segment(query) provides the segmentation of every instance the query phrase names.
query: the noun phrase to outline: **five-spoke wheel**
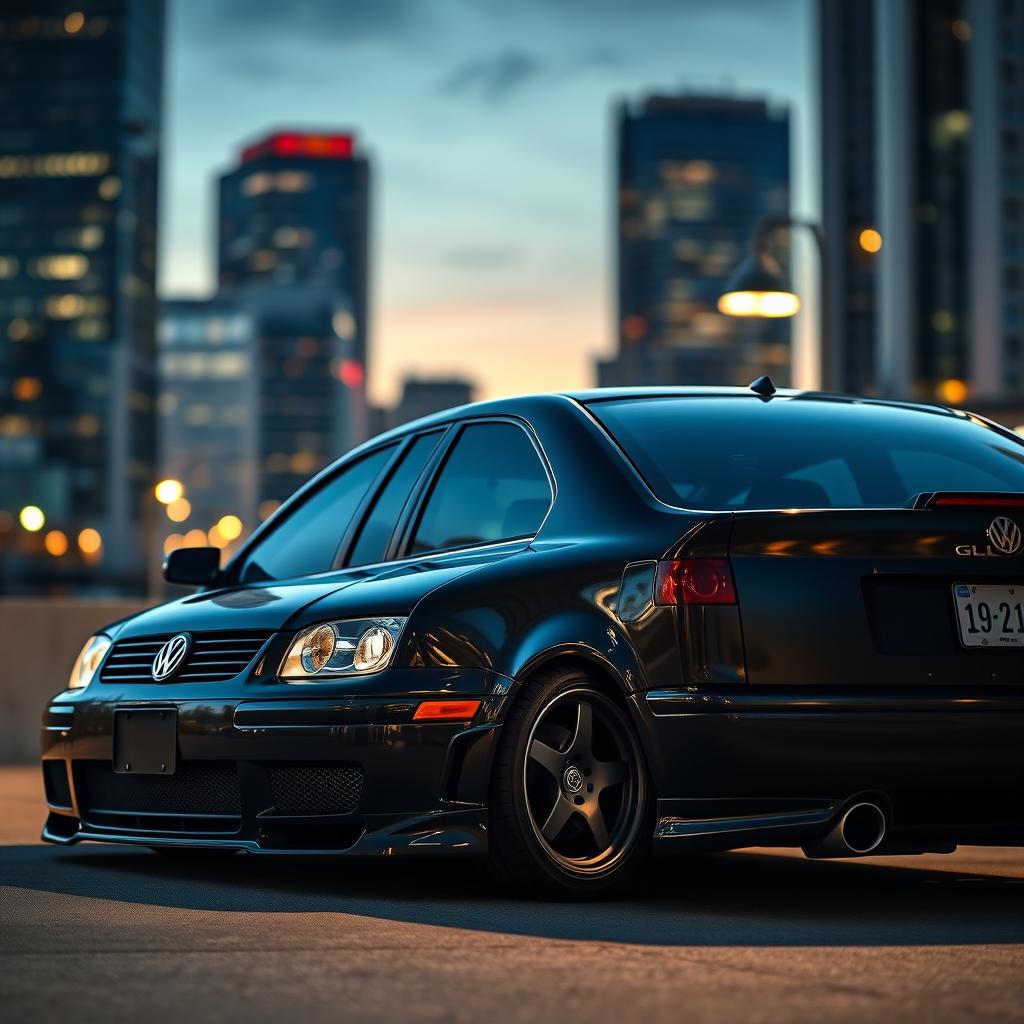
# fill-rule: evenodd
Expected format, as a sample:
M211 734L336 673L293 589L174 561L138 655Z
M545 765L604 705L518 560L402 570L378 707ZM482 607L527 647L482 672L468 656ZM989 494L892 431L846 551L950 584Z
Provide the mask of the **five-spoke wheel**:
M624 708L577 670L543 674L524 686L524 690L506 722L492 789L492 844L503 844L491 853L508 862L508 845L517 853L515 875L534 874L576 891L601 887L623 875L644 846L647 799L645 770L636 735ZM518 843L507 836L507 823L516 826ZM503 788L509 768L514 774Z

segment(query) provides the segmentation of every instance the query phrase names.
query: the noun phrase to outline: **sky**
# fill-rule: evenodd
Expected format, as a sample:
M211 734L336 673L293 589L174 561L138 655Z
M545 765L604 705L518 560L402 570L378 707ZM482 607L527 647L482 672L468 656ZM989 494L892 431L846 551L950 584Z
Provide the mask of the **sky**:
M214 286L215 176L234 163L243 144L273 128L353 130L372 163L371 399L393 401L404 374L468 376L477 386L477 397L591 386L595 359L614 350L614 107L653 91L681 90L764 96L791 109L794 150L793 211L814 213L811 88L811 0L247 0L170 0L159 289L164 297L208 294ZM808 317L802 314L800 349L807 349Z

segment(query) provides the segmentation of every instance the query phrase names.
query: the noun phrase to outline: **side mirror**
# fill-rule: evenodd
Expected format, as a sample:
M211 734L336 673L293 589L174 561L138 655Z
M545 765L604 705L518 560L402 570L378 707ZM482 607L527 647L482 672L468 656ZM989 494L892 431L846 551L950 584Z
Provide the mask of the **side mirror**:
M171 551L164 561L163 570L164 579L171 583L200 586L214 584L220 573L220 549L213 547L185 547Z

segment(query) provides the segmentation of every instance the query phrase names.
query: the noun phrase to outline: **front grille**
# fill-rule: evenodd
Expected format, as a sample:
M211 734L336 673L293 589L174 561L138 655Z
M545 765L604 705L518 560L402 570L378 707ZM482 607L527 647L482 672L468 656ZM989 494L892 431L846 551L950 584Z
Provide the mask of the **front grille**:
M298 765L272 765L267 768L275 811L279 814L329 815L351 813L358 806L363 784L363 772L359 766L343 765L302 764Z
M191 648L182 667L165 681L169 683L185 682L202 683L223 682L234 678L246 669L272 634L265 631L234 632L212 632L192 634ZM174 634L118 641L113 646L104 663L100 676L101 683L134 683L153 682L151 671L153 660L159 650Z
M75 766L75 781L80 807L85 818L95 811L137 814L239 816L241 812L240 790L236 766L232 763L208 762L181 762L173 775L118 774L113 771L109 762L78 762Z

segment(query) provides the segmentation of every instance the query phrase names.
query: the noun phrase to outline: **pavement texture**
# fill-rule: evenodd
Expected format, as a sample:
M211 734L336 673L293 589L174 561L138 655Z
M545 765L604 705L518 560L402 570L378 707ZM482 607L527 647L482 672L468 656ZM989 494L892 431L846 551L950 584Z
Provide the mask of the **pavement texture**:
M601 903L516 901L494 893L467 863L230 858L181 863L144 851L85 844L66 849L38 844L43 799L36 769L0 769L0 1016L6 1021L202 1022L207 1021L513 1021L534 1022L731 1021L753 1022L1024 1021L1024 850L966 848L951 856L813 862L788 852L755 851L661 862L620 899Z

